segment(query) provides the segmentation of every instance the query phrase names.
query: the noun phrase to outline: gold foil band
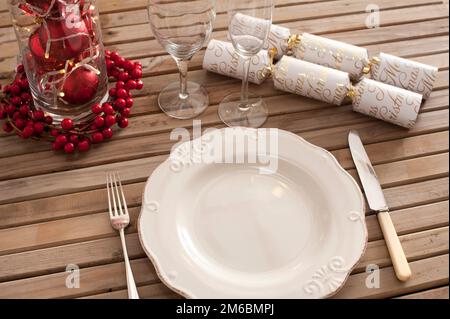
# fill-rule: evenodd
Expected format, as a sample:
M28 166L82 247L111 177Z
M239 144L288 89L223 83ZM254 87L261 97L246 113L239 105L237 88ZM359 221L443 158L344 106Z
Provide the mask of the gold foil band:
M363 68L363 72L364 74L368 74L371 73L372 69L374 65L378 65L380 64L380 60L379 57L373 57L369 59L366 66Z
M347 93L347 97L351 99L353 101L355 99L356 95L356 90L355 86L351 85L350 85Z
M301 43L301 36L296 34L292 34L288 39L287 44L288 54L291 55L294 48Z
M275 70L275 58L276 58L278 54L278 50L276 48L272 48L268 51L269 59L269 64L268 66L264 68L263 75L266 78L272 78Z

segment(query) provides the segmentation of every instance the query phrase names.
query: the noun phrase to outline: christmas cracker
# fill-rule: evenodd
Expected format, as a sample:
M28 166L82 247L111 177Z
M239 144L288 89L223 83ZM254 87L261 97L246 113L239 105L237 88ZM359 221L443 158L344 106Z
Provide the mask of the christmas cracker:
M288 56L283 56L275 66L272 62L276 54L273 48L270 52L265 51L258 55L251 65L250 80L256 84L260 84L271 75L276 89L329 103L335 105L342 105L347 99L351 100L354 111L397 125L407 128L412 128L416 122L422 102L422 95L417 93L387 84L369 79L364 79L353 85L349 73L301 60ZM205 55L204 68L213 72L241 79L243 74L243 58L234 53L232 44L213 40L210 44Z
M277 52L276 58L279 59L284 55L290 55L302 60L327 67L335 69L348 73L353 81L358 81L366 74L370 74L372 79L381 82L421 94L424 99L428 99L433 89L437 76L438 69L435 67L384 53L380 53L376 56L372 57L369 56L367 49L346 43L307 33L297 34L293 34L290 29L276 25L272 25L265 49L268 50L275 48ZM246 23L252 23L256 25L261 22L258 18L248 17L244 19Z

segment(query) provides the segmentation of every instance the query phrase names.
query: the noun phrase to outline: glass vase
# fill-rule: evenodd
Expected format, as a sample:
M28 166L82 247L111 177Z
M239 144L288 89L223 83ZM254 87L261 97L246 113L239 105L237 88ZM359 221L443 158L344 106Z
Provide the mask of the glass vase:
M10 11L20 50L20 57L24 65L34 102L34 108L41 109L51 116L58 122L65 118L70 118L76 122L80 122L88 118L91 114L90 110L92 105L106 100L108 79L105 61L98 10L95 5L95 0L8 0Z

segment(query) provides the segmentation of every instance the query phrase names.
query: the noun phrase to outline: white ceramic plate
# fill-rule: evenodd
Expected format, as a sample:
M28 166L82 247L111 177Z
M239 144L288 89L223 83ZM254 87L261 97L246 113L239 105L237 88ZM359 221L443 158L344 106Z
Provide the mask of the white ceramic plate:
M248 142L243 149L235 151L238 155L231 164L213 163L204 159L204 154L211 154L235 145L242 136L259 141L276 131L229 128L205 135L200 139L182 144L171 157L157 168L149 179L144 192L142 209L139 220L139 234L142 245L155 266L162 281L170 288L188 298L322 298L331 296L342 287L349 274L364 253L367 241L367 232L364 216L364 200L358 185L330 153L305 141L296 135L279 129L276 138L266 144L266 152L258 146L256 155L265 163L253 163L253 158L237 165L239 155L247 155L255 150L253 142ZM267 154L274 142L278 143L278 157ZM218 144L215 133L236 138L224 138ZM274 167L274 159L278 159L275 171L271 175L268 166ZM195 156L186 155L196 149Z

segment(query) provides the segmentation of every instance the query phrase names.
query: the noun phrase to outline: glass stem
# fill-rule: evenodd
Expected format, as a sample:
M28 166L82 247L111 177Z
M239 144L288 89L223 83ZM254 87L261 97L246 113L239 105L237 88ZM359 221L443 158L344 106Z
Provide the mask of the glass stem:
M241 111L247 111L250 109L249 98L249 77L251 58L249 57L244 59L244 73L241 92L241 99L239 107Z
M189 93L187 91L187 84L188 66L190 59L176 59L176 62L179 70L180 76L180 90L179 97L184 100L188 98L189 97Z

